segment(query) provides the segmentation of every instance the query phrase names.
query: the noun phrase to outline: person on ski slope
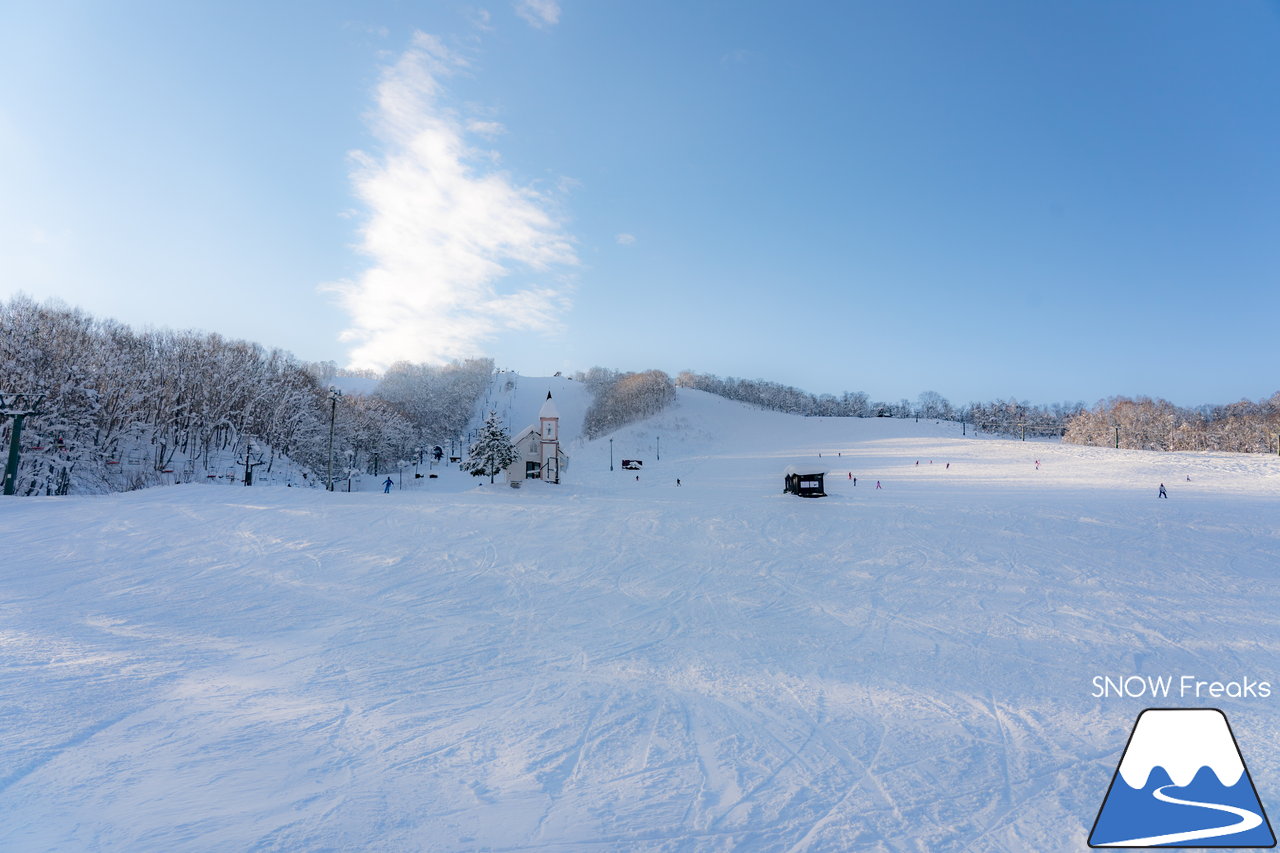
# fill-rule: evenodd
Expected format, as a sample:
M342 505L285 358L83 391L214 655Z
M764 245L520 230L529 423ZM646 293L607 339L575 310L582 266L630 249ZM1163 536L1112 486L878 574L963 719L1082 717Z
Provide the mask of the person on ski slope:
M1167 499L1168 497L1165 486L1162 482L1159 487L1158 498L1163 498Z
M384 494L389 494L393 485L392 479L388 476L386 480L383 482L384 490Z

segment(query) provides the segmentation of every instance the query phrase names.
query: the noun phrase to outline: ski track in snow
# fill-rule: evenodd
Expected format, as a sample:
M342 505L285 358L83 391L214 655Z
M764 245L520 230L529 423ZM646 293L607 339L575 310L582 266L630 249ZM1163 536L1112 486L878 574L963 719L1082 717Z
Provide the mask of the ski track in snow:
M1269 678L1280 643L1274 575L1280 550L1280 461L1273 457L1144 453L958 436L958 425L788 417L682 390L676 409L614 433L614 458L645 458L642 474L608 470L609 441L570 441L565 485L481 486L455 472L393 495L191 486L104 497L5 501L0 528L12 558L0 571L0 850L515 850L1044 851L1081 849L1134 717L1150 700L1091 698L1093 675L1195 675L1204 679ZM1266 802L1279 764L1263 748L1280 734L1268 702L1224 700ZM574 382L522 378L500 406L528 418L550 385L563 413L586 409ZM806 501L779 494L787 464L828 471L829 499ZM1170 501L1155 501L1156 483L1170 486Z

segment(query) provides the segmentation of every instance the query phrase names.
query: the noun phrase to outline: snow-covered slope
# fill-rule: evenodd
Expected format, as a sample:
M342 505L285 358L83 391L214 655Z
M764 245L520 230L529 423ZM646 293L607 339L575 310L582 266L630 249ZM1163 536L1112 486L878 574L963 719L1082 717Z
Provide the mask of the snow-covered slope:
M0 504L0 731L0 850L797 850L1080 851L1139 710L1152 704L1226 709L1264 804L1280 795L1277 698L1095 697L1094 676L1164 675L1277 681L1280 463L1275 457L1142 453L960 436L958 424L794 418L683 390L672 410L619 431L609 440L573 441L564 485L491 486L451 470L389 495L274 488L178 487L102 497L9 499ZM825 471L830 498L806 501L780 493L786 466ZM522 378L509 403L517 426L535 413L550 381ZM550 387L566 422L587 404L568 381ZM623 457L644 459L640 476L617 465Z
M497 412L506 424L511 435L516 435L527 426L536 424L539 411L548 393L552 394L561 419L560 439L568 445L580 438L585 414L592 398L583 383L563 377L526 377L511 373L501 373L496 376L490 391L481 405L481 417L490 410Z

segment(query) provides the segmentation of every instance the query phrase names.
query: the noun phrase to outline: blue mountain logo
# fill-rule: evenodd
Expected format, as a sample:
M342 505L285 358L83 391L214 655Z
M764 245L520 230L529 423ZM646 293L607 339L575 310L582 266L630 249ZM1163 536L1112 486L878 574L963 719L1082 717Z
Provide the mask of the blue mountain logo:
M1276 840L1225 715L1218 709L1147 709L1140 713L1087 842L1091 848L1174 847L1260 848L1276 846Z

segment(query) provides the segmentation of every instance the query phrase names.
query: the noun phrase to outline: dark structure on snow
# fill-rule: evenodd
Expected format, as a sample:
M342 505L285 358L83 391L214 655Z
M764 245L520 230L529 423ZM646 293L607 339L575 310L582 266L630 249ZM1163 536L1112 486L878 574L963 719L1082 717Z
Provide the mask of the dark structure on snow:
M796 472L794 468L788 468L784 474L784 493L788 493L803 497L827 497L824 487L824 473L817 473L801 474Z

